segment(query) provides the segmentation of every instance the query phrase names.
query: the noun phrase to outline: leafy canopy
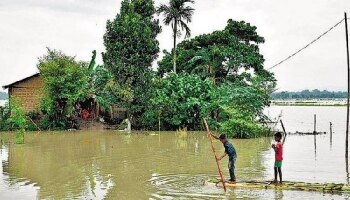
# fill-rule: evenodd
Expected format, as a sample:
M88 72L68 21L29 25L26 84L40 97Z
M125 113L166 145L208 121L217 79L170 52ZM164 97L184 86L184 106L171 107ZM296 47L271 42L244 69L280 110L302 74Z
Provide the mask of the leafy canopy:
M270 105L270 99L269 95L275 88L276 82L273 74L264 69L263 65L264 59L259 50L259 44L264 43L264 38L258 35L256 31L256 27L242 21L240 22L229 20L224 30L198 36L192 39L181 42L178 46L177 51L178 58L177 62L178 70L190 77L197 77L197 84L201 81L210 81L212 85L210 89L204 87L201 91L202 95L206 95L206 98L198 102L197 107L200 111L192 115L185 109L178 109L169 111L169 116L173 115L172 120L167 120L173 127L182 124L186 126L199 128L201 125L201 117L207 117L208 121L212 127L220 131L226 132L228 135L233 136L246 138L264 135L268 133L267 123L268 119L263 112L264 108ZM183 95L181 87L177 88L181 83L181 77L172 77L171 71L172 65L172 54L165 51L165 55L159 63L159 69L158 74L165 78L166 81L170 80L169 77L180 80L172 80L173 89L165 95L158 95L156 99L161 100L165 96ZM179 98L174 98L174 101L165 101L169 107L175 107L184 104ZM185 95L186 99L196 96L195 92L188 90ZM178 120L178 118L185 119L177 116L187 116L188 121ZM164 86L158 90L163 91Z
M218 31L214 31L213 33L200 35L192 39L181 42L178 46L177 51L177 65L178 71L186 72L190 74L194 73L199 75L203 78L210 78L216 83L221 83L227 81L233 82L247 79L255 75L262 76L273 81L273 75L263 68L264 57L260 54L258 44L263 43L264 39L257 34L255 26L252 26L248 23L234 21L230 19L224 30ZM171 71L171 53L165 51L165 56L159 63L159 68L158 72L161 76Z
M179 74L171 73L166 79L158 79L155 84L155 93L150 102L150 104L145 114L151 120L147 121L154 124L150 127L156 127L158 115L160 115L163 130L176 130L181 126L186 127L190 130L201 130L202 128L201 122L203 117L207 116L204 110L206 105L212 101L210 93L214 86L210 80L202 80L199 76L182 73Z
M168 4L170 5L162 4L158 7L157 12L159 14L163 13L164 17L163 22L166 25L171 25L175 34L174 33L174 37L182 35L178 28L181 28L181 30L185 31L185 38L189 38L191 34L191 31L187 24L191 22L192 20L192 16L194 12L193 8L189 6L186 6L186 3L192 3L193 5L194 1L192 0L170 0Z
M111 94L114 100L113 104L118 104L128 108L129 115L134 116L135 119L144 112L145 105L149 99L149 89L153 75L152 66L152 62L157 58L159 51L159 43L156 38L161 31L158 20L154 19L155 9L152 0L123 0L120 12L113 21L108 20L104 37L104 43L106 51L103 55L104 66L111 74L114 79L106 81L106 89L105 94Z
M46 128L66 128L67 119L72 113L74 104L79 100L83 100L88 97L88 80L87 63L76 61L74 57L67 56L62 51L48 49L47 54L40 58L37 66L43 79L44 84L43 93L44 95L41 103L41 107L44 112L49 127L43 127Z

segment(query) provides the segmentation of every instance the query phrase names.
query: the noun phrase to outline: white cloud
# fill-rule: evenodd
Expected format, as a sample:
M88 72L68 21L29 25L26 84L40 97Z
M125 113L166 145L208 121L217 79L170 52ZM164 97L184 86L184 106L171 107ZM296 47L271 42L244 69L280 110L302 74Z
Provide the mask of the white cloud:
M95 49L100 53L104 50L103 41L106 19L113 19L119 10L121 1L107 0L63 0L59 1L53 0L0 0L0 7L0 85L4 85L34 73L36 69L37 58L45 53L47 47L59 49L70 55L76 55L79 60L89 60L91 56L91 51ZM265 66L269 67L281 60L303 46L333 25L343 17L343 12L347 10L350 16L350 5L348 0L331 1L327 0L289 0L285 1L277 0L197 0L194 6L196 10L191 24L192 36L205 33L224 28L228 19L244 20L258 27L259 34L265 37L266 43L260 47L266 60ZM344 27L342 24L321 40L294 58L285 63L274 70L278 81L278 87L283 90L295 90L307 88L334 89L346 89L346 63ZM163 27L163 31L159 36L160 48L170 50L172 46L172 39L170 27ZM169 0L156 0L156 6ZM100 54L97 62L102 63Z

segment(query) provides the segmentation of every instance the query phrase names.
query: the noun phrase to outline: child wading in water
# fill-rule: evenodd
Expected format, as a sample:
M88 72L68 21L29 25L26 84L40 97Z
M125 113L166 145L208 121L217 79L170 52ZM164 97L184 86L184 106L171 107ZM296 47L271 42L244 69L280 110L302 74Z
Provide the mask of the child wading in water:
M273 148L275 152L275 156L274 173L274 183L278 184L277 179L277 174L279 174L280 181L279 184L282 184L282 171L281 169L283 157L283 146L281 142L282 136L281 132L277 132L274 136L274 138L276 142L275 144L272 144L272 148Z
M214 138L218 139L222 142L225 149L225 150L224 154L220 157L217 159L220 160L226 156L227 154L229 157L229 162L228 166L230 175L230 183L235 184L236 182L235 171L234 173L235 167L235 163L237 156L236 151L233 145L227 139L225 134L221 134L219 137L213 134L211 134Z

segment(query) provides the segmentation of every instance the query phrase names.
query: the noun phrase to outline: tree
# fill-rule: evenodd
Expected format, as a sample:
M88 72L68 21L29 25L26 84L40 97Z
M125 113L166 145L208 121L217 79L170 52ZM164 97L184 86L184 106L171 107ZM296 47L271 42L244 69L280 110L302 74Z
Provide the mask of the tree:
M208 113L205 108L212 102L210 91L213 90L213 83L209 80L203 80L198 76L185 73L178 73L180 74L171 73L167 78L155 80L155 93L151 100L148 108L144 116L148 120L143 120L148 122L147 126L155 129L157 123L158 115L160 115L162 126L160 127L164 130L175 130L181 127L185 127L189 130L202 130L202 117L208 117Z
M184 41L179 44L177 48L178 57L177 60L177 67L178 71L186 72L190 74L194 73L199 75L203 78L209 78L213 80L216 85L228 81L233 82L248 81L252 80L254 76L259 76L266 80L265 84L266 89L273 87L274 79L273 74L264 69L263 65L264 59L259 50L259 44L264 42L264 38L259 36L256 31L256 27L242 21L240 22L234 21L230 19L224 30L218 31L214 31L213 33L200 35L193 39ZM171 71L171 54L165 51L165 55L159 63L159 74L163 75Z
M85 100L88 96L90 91L88 88L88 80L87 63L76 61L74 57L67 56L62 51L47 49L47 54L39 58L39 62L37 65L44 83L43 92L43 97L41 103L41 107L45 115L42 121L46 124L44 128L49 129L63 129L67 128L68 117L72 115L74 104L79 100Z
M276 81L273 74L264 69L263 63L264 59L259 50L259 44L264 42L264 38L258 35L256 31L256 27L242 21L240 22L229 20L224 30L198 36L192 39L181 42L176 49L178 55L177 62L177 70L200 78L204 81L211 80L213 87L209 91L203 90L209 93L210 98L204 101L200 104L202 116L206 116L211 127L224 132L231 136L247 138L263 135L269 133L266 123L268 119L263 112L264 108L270 105L270 96L276 85ZM172 67L172 53L166 52L164 57L159 63L159 69L158 74L163 76L170 72Z
M270 105L269 95L260 87L259 80L254 80L252 85L241 83L231 83L229 82L222 84L210 93L213 99L211 112L214 114L213 117L212 125L218 127L220 131L224 132L230 136L241 138L249 138L267 135L270 132L266 125L269 119L263 112L265 107Z
M176 38L182 34L179 30L180 27L182 31L185 31L185 38L189 38L191 34L190 28L188 27L187 23L191 22L192 21L192 17L194 10L192 7L184 5L187 3L194 3L194 0L170 0L169 5L161 4L157 10L158 15L159 14L163 13L164 17L163 21L165 25L170 25L170 23L173 30L173 34L174 44L172 54L173 52L173 72L176 73Z
M150 83L153 76L152 66L152 62L157 58L159 50L159 44L156 38L161 31L158 20L154 19L155 9L152 0L123 0L120 12L113 21L107 20L106 31L104 38L104 44L106 48L106 52L102 54L105 68L111 72L114 78L114 83L110 82L110 86L116 86L128 90L127 92L133 95L126 95L132 98L121 100L113 103L127 107L130 115L136 117L144 112L144 105L148 100L148 92ZM115 91L117 89L110 88Z
M24 142L24 136L27 126L27 121L24 110L22 102L20 102L20 100L16 98L11 98L11 105L10 110L11 108L11 113L7 121L12 126L11 129L16 130L16 144L23 144Z

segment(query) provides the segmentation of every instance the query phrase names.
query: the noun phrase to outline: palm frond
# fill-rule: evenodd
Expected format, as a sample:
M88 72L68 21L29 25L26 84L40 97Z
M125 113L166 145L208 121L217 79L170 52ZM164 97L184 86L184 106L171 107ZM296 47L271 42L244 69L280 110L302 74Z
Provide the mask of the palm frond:
M165 13L168 13L170 9L170 7L166 6L168 5L162 4L157 8L156 9L156 13L159 15L164 12L164 14L165 16Z
M178 21L178 22L180 25L182 30L185 30L185 38L189 38L191 35L191 31L187 24L183 21L181 20Z

